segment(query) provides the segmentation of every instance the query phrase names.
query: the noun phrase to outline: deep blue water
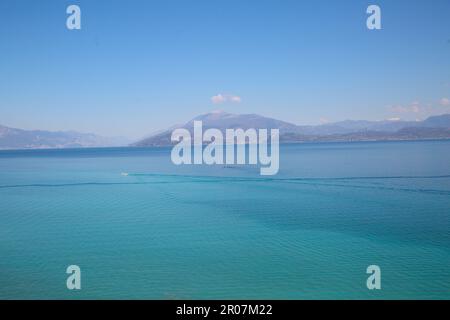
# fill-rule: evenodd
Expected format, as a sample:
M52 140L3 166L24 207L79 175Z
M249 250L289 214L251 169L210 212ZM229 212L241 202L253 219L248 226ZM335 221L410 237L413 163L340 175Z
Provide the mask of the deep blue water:
M174 166L170 160L170 148L132 148L56 150L0 151L0 298L76 299L81 298L133 298L170 299L269 298L273 299L344 298L394 299L405 298L450 299L450 141L421 142L326 143L281 146L279 175L263 178L255 166ZM82 272L82 290L69 292L66 287L66 267L72 264L80 265ZM382 269L382 290L370 292L366 286L366 268L374 263Z

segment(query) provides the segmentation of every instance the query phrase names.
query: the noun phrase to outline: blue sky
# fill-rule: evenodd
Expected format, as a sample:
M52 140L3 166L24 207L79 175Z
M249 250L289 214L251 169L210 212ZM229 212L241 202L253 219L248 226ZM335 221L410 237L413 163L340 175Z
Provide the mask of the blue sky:
M364 119L377 120L393 118L420 119L432 114L450 113L450 0L347 1L227 0L132 0L42 1L1 0L0 8L0 124L27 129L74 130L138 138L160 129L186 121L199 114L218 109L236 113L256 113L300 124L312 124L349 119ZM382 30L371 31L366 28L366 8L371 4L380 5L382 12ZM66 27L66 7L71 4L79 5L82 12L82 30L69 31Z

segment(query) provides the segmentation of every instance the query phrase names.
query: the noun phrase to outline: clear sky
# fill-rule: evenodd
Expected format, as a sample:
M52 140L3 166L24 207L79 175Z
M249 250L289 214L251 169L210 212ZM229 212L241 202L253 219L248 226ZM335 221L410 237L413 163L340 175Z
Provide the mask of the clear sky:
M315 1L259 0L72 0L0 0L0 124L26 129L71 130L137 138L172 125L184 122L196 115L218 109L236 113L256 113L300 124L312 124L349 119L379 120L392 118L421 119L429 115L450 112L450 0L370 0ZM369 4L378 4L382 11L382 30L369 31L366 27L366 10ZM67 30L66 25L66 7L71 4L79 5L82 13L80 30Z

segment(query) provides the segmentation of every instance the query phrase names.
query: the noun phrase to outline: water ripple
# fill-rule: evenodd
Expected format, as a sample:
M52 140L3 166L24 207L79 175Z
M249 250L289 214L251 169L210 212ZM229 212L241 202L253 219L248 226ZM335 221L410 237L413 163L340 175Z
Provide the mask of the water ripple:
M92 186L138 185L175 184L198 182L196 183L239 182L281 182L329 187L350 188L385 190L424 193L442 195L450 195L450 191L446 190L419 188L410 188L374 185L370 185L340 184L335 182L378 180L419 179L449 179L450 175L420 176L393 176L345 177L330 177L308 178L286 178L264 177L259 178L245 177L200 176L168 174L136 173L128 173L123 175L125 180L130 177L176 178L178 180L147 181L99 182L88 182L49 184L40 183L30 184L0 185L0 189L23 188L52 188L67 187Z

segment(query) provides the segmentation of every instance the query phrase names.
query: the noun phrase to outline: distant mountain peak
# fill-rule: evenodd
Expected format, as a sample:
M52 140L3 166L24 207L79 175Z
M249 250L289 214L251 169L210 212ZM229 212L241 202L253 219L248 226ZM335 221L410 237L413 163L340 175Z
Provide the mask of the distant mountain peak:
M202 114L194 118L186 124L190 124L194 121L202 121L206 122L211 121L215 121L227 119L234 118L238 117L239 115L226 112L222 110L215 110L208 113Z
M211 114L224 114L228 113L223 110L217 109L218 110L213 110L210 112L208 113Z
M387 140L428 139L435 137L439 139L450 138L450 114L439 116L431 117L423 121L403 121L399 119L394 119L377 121L357 120L347 120L339 122L322 124L315 126L299 126L295 124L284 121L262 116L257 114L235 114L226 112L222 110L217 110L200 115L194 118L185 124L179 127L192 131L194 121L202 121L203 128L214 128L224 131L227 129L235 129L240 128L246 130L250 128L261 129L280 129L280 141L289 142L320 141L348 141ZM173 128L172 128L132 144L135 146L164 146L171 145L171 135ZM421 130L424 128L435 128L439 130Z

